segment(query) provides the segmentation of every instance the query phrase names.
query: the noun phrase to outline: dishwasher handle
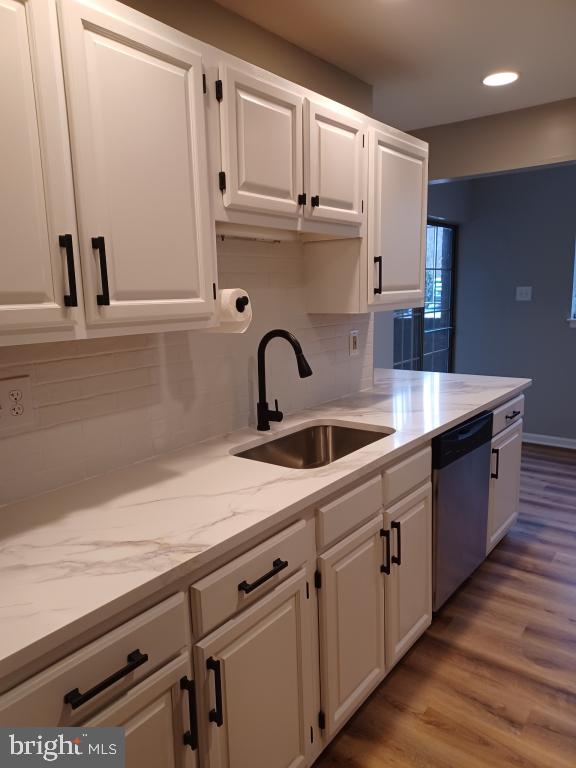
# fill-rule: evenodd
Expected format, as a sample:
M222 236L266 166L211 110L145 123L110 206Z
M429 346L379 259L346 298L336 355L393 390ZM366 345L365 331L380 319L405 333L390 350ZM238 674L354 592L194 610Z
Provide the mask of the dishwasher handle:
M438 436L432 441L433 469L441 469L483 445L492 440L492 430L493 414L489 412L483 412L475 417Z

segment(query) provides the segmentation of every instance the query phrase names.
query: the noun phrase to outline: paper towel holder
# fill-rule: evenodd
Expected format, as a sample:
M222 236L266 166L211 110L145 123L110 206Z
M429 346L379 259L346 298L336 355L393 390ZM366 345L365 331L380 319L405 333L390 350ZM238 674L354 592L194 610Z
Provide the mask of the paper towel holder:
M248 296L243 296L237 298L235 303L237 311L240 313L243 313L250 302Z

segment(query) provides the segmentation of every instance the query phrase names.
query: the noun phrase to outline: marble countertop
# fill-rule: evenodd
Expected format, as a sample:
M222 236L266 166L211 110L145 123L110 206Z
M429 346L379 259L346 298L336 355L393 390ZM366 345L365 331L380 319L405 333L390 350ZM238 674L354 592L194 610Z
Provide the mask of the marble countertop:
M64 641L89 629L209 562L295 514L471 415L505 401L529 386L529 379L377 370L374 388L288 417L263 438L262 434L248 428L30 499L0 508L0 679L58 647ZM304 422L317 419L392 427L397 432L322 468L305 470L289 469L236 457L233 452L263 441L280 432L289 432Z

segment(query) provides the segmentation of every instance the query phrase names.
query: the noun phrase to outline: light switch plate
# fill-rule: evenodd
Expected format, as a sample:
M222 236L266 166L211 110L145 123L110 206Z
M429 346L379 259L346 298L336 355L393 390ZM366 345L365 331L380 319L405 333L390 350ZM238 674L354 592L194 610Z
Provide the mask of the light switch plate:
M532 301L532 290L533 292L532 286L517 286L516 289L516 301Z
M32 405L31 383L29 375L10 379L0 379L0 433L6 432L11 433L30 426L34 425L34 415Z
M351 330L349 337L349 356L357 356L359 353L359 331L355 330Z

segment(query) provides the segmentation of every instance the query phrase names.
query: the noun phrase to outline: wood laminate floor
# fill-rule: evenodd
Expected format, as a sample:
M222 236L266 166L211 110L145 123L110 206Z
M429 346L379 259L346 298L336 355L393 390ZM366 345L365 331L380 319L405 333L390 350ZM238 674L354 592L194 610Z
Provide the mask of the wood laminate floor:
M520 516L517 524L479 569L437 615L431 627L335 739L315 765L320 768L576 768L576 451L524 446Z

